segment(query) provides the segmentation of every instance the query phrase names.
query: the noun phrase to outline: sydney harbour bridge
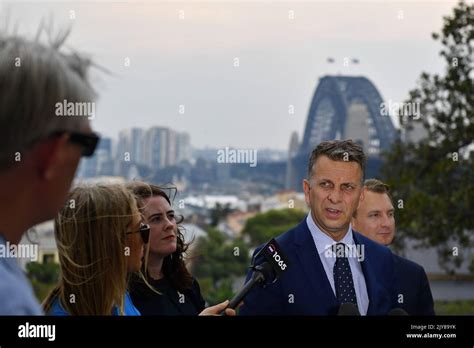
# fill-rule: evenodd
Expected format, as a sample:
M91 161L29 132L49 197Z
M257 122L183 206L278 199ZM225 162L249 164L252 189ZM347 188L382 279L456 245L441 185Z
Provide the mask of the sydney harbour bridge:
M378 91L371 81L364 77L342 76L324 76L320 80L313 97L306 122L302 141L298 142L296 133L292 136L287 167L286 184L287 188L302 191L302 180L306 177L307 165L309 156L316 145L325 140L344 139L352 139L360 143L368 156L368 163L366 173L368 177L376 176L381 162L380 155L382 151L388 150L398 135L390 117L381 114L381 105L383 101Z

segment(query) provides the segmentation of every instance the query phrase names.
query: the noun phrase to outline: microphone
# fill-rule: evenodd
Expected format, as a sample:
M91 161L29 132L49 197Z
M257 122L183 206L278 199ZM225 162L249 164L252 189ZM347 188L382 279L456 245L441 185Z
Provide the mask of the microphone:
M257 285L265 282L271 278L272 269L271 265L267 262L263 262L262 264L251 268L255 269L250 279L242 288L229 302L227 308L235 309L237 306L243 299L252 288Z
M253 272L250 279L242 288L229 302L229 304L226 308L235 309L240 302L241 302L251 289L257 285L265 286L269 283L273 283L280 277L282 273L286 271L290 265L287 258L280 248L275 239L272 239L254 256L251 268ZM259 261L262 259L263 257L263 261Z
M390 310L387 315L390 316L409 316L409 314L404 310L400 308L395 308L391 310Z
M360 313L357 306L353 303L344 303L340 305L339 312L338 310L337 316L360 316Z

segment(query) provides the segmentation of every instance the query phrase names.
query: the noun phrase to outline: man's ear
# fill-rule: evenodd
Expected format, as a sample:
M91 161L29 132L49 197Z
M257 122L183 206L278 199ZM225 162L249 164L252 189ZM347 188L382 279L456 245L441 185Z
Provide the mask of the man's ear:
M361 192L359 198L359 204L363 201L365 197L366 188L364 185L361 190Z
M40 180L50 180L56 176L61 169L61 165L60 164L65 155L66 148L69 138L69 134L66 133L59 136L48 139L38 144L32 153L34 157L36 165L35 168L38 176Z
M357 225L357 220L355 216L354 217L355 211L354 214L352 216L351 221L352 229L357 231L360 232Z
M310 184L308 180L307 179L303 179L303 190L305 195L305 199L307 206L310 206L310 198L309 200L310 192Z
M365 196L365 192L366 188L364 186L361 190L361 191L357 205L357 207L356 211L358 210L362 201L364 200ZM353 213L352 220L353 222L354 220L354 215Z

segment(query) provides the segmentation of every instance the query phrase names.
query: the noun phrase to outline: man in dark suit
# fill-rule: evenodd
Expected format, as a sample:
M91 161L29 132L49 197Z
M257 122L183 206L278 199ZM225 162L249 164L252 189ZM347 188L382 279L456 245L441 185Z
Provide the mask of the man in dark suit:
M240 311L240 315L336 315L342 303L353 303L362 315L386 315L394 306L394 285L393 258L389 249L353 231L351 227L351 218L357 207L362 188L366 157L361 146L350 140L322 142L314 149L310 157L308 167L308 177L303 182L305 198L310 211L306 218L294 228L276 238L278 244L289 260L290 265L278 281L265 287L256 287L248 294ZM252 275L250 271L246 279Z
M394 238L395 230L394 208L392 202L388 186L379 180L373 179L369 179L364 182L364 191L357 210L354 214L352 224L355 229L367 237L379 243L387 246L391 244ZM396 284L397 307L404 309L409 315L435 315L432 296L428 280L423 267L409 260L393 254Z

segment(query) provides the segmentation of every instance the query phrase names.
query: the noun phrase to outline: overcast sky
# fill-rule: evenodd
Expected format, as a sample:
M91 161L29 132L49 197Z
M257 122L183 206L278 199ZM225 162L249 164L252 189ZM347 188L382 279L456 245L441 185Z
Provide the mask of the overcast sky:
M443 62L438 54L440 47L430 36L442 27L442 16L451 14L455 1L360 2L356 1L307 2L235 1L205 2L201 1L169 2L150 1L130 2L9 2L0 0L1 22L8 13L11 22L17 22L20 34L31 36L35 33L41 18L53 18L57 27L73 26L68 46L88 54L99 64L114 72L114 77L96 71L92 74L93 82L100 95L93 127L103 134L116 138L121 129L132 127L168 126L176 130L189 132L193 146L287 149L291 132L296 131L302 136L309 106L319 78L327 74L364 75L372 81L386 101L402 102L422 72L443 72ZM360 65L343 66L344 57L360 59ZM327 64L326 57L333 57L336 64ZM289 104L294 105L294 114L287 113ZM179 105L184 105L184 114L180 114ZM124 66L128 57L131 66Z

